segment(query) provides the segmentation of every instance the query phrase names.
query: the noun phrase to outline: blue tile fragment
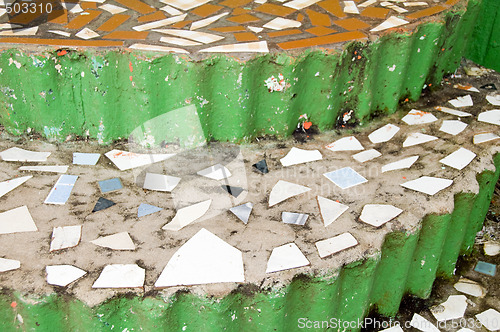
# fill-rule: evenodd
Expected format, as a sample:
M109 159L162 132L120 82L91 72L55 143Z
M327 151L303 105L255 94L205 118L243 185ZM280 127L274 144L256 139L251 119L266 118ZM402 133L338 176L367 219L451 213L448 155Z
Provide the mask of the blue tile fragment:
M59 205L65 204L69 197L78 177L73 175L61 175L47 197L44 202L46 204L61 204Z
M138 209L138 216L139 218L162 210L164 209L155 206L143 203L141 203Z
M351 168L350 167L346 167L341 169L324 174L324 176L342 189L346 189L357 185L368 181L362 176Z
M107 180L99 181L99 186L102 193L105 193L122 189L123 187L121 182L119 178L113 178Z
M474 271L491 276L495 276L496 272L496 265L494 264L489 263L481 261L478 261L478 262L474 270Z
M116 203L110 200L100 197L97 202L92 211L93 212L95 212L103 210L108 208L116 204Z
M73 153L73 164L78 165L96 165L100 157L100 153Z

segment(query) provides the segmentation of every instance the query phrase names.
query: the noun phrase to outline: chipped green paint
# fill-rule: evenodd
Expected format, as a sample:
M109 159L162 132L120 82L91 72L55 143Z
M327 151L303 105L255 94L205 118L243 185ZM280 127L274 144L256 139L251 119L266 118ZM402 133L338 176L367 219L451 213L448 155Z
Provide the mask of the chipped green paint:
M477 176L479 187L479 194L459 193L455 195L455 209L451 214L429 215L422 220L420 228L410 232L392 232L387 235L380 252L364 259L345 266L339 270L326 272L323 276L298 275L286 286L273 289L261 289L254 285L243 285L225 297L220 298L199 296L186 291L180 291L168 298L160 296L119 296L91 308L67 295L52 295L40 298L29 297L25 298L21 294L4 290L0 295L0 331L26 330L49 331L209 331L297 331L307 327L324 329L327 323L333 331L356 331L369 311L374 310L389 317L396 314L403 296L409 294L425 297L429 296L436 276L451 276L458 256L470 252L470 244L482 224L495 187L500 175L500 153L494 156L496 171L484 171Z
M127 138L135 128L158 116L189 105L196 106L205 136L208 140L244 142L263 135L286 136L294 132L301 114L307 114L310 121L322 130L334 128L339 124L339 117L346 112L354 110L350 123L368 122L371 116L394 113L400 101L406 98L417 100L425 84L439 85L444 74L456 70L467 45L481 7L481 0L470 0L467 9L458 5L441 16L443 20L421 24L414 32L395 32L384 35L376 42L356 42L348 44L342 52L308 51L296 58L283 54L262 55L244 62L223 55L196 62L177 55L158 56L153 54L87 50L83 52L69 51L63 55L53 52L26 53L16 49L4 50L0 53L0 121L10 133L21 134L30 128L48 137L63 140L69 135L89 136L103 143L122 138ZM270 93L264 83L267 78L281 74L285 77L287 89Z

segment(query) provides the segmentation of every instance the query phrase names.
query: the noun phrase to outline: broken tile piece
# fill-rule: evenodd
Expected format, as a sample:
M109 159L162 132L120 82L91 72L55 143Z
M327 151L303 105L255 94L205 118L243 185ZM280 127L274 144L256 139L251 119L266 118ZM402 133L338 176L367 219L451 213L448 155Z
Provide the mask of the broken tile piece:
M320 257L323 258L334 254L341 251L357 245L358 241L350 233L346 232L339 235L323 240L319 241L315 243Z
M344 1L344 11L345 13L354 14L359 14L359 11L354 1Z
M209 167L197 172L197 174L211 179L217 180L221 180L227 178L228 178L232 175L230 171L224 166L220 164L215 164L217 165L211 166Z
M341 169L327 173L323 174L326 178L333 182L336 185L342 189L347 189L360 184L367 182L367 180L362 176L351 168L350 167L346 167Z
M500 106L500 94L498 95L490 95L486 96L486 100L491 104L495 106Z
M476 156L476 154L469 150L464 148L459 148L458 150L454 152L439 161L445 165L452 167L456 169L461 170L469 164Z
M451 135L456 135L463 131L467 126L467 124L462 122L458 120L443 120L443 122L439 130L443 132L447 133Z
M73 226L55 227L53 228L51 244L50 245L50 252L77 246L80 241L81 235L81 231L82 225L76 225L78 226Z
M117 6L110 4L105 4L101 6L100 5L99 9L105 10L111 13L112 14L117 14L121 13L125 11L127 11L127 9Z
M103 180L98 182L101 192L102 193L106 193L122 189L123 187L120 179L118 178L111 178L113 179Z
M175 16L168 18L156 21L151 22L136 26L135 26L131 28L137 31L145 31L153 29L162 27L168 25L183 21L186 18L187 14L180 14L182 15Z
M358 153L352 156L354 159L361 163L374 159L382 155L381 153L374 149L370 149Z
M71 35L71 33L60 30L48 30L48 32L59 35L67 37L70 37Z
M293 0L284 4L284 6L298 10L308 7L322 0Z
M478 115L478 121L498 125L500 126L500 110L491 110L483 112Z
M467 297L463 295L450 295L446 301L430 309L431 312L438 322L445 321L453 319L458 319L463 317L467 306Z
M264 159L252 165L254 168L263 174L267 174L269 171L266 160Z
M203 228L176 251L163 270L155 283L155 288L162 288L171 286L204 284L230 282L244 282L244 269L242 255L241 251L227 243L207 230Z
M104 236L90 242L98 246L109 248L115 250L135 250L135 245L132 240L128 232L122 232L114 234L108 236Z
M155 206L143 203L141 203L138 209L138 218L160 211L164 209Z
M368 135L368 137L372 143L376 144L379 143L386 142L393 138L396 133L400 130L400 128L396 126L391 124L387 124Z
M200 43L193 41L181 38L173 37L161 37L160 40L162 42L169 44L177 45L182 46L196 46L201 45Z
M217 15L211 16L201 20L193 22L190 28L191 31L194 30L202 28L211 24L217 21L221 18L229 14L229 12L225 12Z
M143 166L162 161L166 160L170 158L176 154L139 154L131 152L123 151L114 149L106 153L105 156L109 158L121 171Z
M409 22L405 20L399 18L395 16L390 16L390 17L379 25L369 31L374 32L376 32L385 30L403 25L408 24Z
M142 288L144 284L145 276L145 269L142 268L135 264L112 264L104 267L104 268L98 278L91 287L94 288Z
M484 143L490 141L495 140L500 138L500 136L497 135L493 133L480 133L482 134L478 134L474 135L473 139L473 143L476 144Z
M38 231L38 230L27 207L25 205L20 207L16 208L0 213L0 234L7 234L21 232L25 232Z
M179 48L162 46L156 45L137 43L136 43L129 46L130 49L135 49L140 50L151 51L160 52L175 53L188 54L190 53L186 50Z
M47 160L51 153L49 152L38 152L30 151L15 147L13 147L0 152L0 157L5 161L10 161L33 162L43 162Z
M46 266L47 282L49 284L64 287L84 276L87 272L74 266L70 265L52 265L50 266Z
M277 17L270 21L264 25L263 24L263 28L266 28L276 30L281 30L291 28L297 28L301 26L301 22L283 18L279 17Z
M240 187L236 187L227 185L222 185L222 188L230 194L235 197L238 197L244 190L244 189Z
M483 248L486 255L491 256L495 256L499 254L500 254L500 244L496 242L492 241L488 241L483 244Z
M378 331L381 332L404 332L404 331L398 323L397 325L395 325L389 328L382 330Z
M473 106L473 101L471 96L470 95L466 95L466 96L457 97L456 99L449 100L449 103L453 105L455 107L464 107Z
M349 137L344 137L333 142L326 146L326 148L334 152L337 151L355 151L364 150L364 148L358 140L353 136L347 136Z
M478 89L470 85L467 85L458 84L454 85L454 88L471 92L481 92Z
M320 213L324 223L325 228L332 223L349 208L348 206L332 200L325 198L321 196L317 196L318 205L320 210Z
M182 38L193 40L200 43L207 44L221 40L225 38L225 37L214 34L196 31L183 30L171 29L154 29L153 31L162 33Z
M280 159L283 166L290 166L298 164L305 163L313 161L322 160L322 154L317 150L305 150L293 147L286 156Z
M405 188L421 192L429 195L433 195L442 190L450 186L453 182L453 180L427 176L423 176L418 179L405 182L401 186L405 187Z
M207 212L211 204L212 200L211 199L204 201L179 209L173 219L168 223L162 227L163 230L178 231L201 217Z
M48 165L46 166L23 166L19 167L19 170L24 171L30 171L45 172L62 173L66 173L68 169L68 166Z
M20 269L20 261L11 259L0 258L0 272L5 272L18 269L19 267Z
M486 293L486 289L480 285L476 282L465 278L461 278L458 282L454 284L454 288L458 291L462 293L476 297L483 297Z
M368 204L363 207L361 214L360 220L375 227L379 227L396 217L404 211L392 205L380 204Z
M494 264L489 263L481 261L478 261L475 268L474 267L474 271L491 276L495 276L496 272L496 265Z
M460 111L445 107L440 106L436 106L435 109L442 112L460 117L465 117L472 116L472 114L466 112Z
M290 243L274 248L268 261L266 269L266 273L276 272L291 269L297 268L309 265L310 263L295 243Z
M78 165L96 165L101 155L98 153L73 153L73 164Z
M408 147L425 143L438 139L437 137L421 133L412 133L408 135L406 139L403 143L403 147Z
M476 315L475 316L484 327L490 331L496 331L500 330L500 313L494 309L490 308L490 309Z
M418 160L419 156L410 156L412 157L405 158L398 161L387 164L383 166L382 167L382 173L394 170L405 169L409 168Z
M306 214L287 212L282 212L282 222L286 224L291 224L304 226L309 216Z
M310 191L311 189L307 187L300 185L281 180L279 180L273 188L269 196L269 208L287 199L300 194Z
M94 38L101 36L99 34L92 30L86 27L74 35L77 37L86 40Z
M0 197L4 196L4 195L23 184L24 183L28 180L32 178L32 176L23 176L25 177L14 178L6 181L0 182Z
M437 118L431 113L420 111L421 110L412 109L407 115L402 118L402 121L408 124L409 125L414 125L430 123L437 121Z
M177 177L160 174L150 173L146 173L143 188L145 189L159 191L170 192L177 186L181 179L181 178Z
M47 197L44 202L46 204L56 204L61 205L65 204L69 197L78 177L73 175L61 175Z
M92 211L93 212L95 212L103 210L108 208L116 204L113 201L100 197L94 207Z
M249 217L253 208L253 204L249 202L244 204L230 208L229 210L245 224L247 224L249 219Z
M420 315L416 313L415 312L409 325L421 331L426 332L440 332L440 331L436 326Z

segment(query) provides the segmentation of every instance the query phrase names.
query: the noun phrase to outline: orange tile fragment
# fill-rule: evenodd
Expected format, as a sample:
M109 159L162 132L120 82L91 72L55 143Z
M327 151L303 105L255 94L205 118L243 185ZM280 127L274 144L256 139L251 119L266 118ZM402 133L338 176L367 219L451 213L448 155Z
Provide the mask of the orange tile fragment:
M235 8L244 6L253 1L251 0L226 0L219 3L219 5L221 5L232 8Z
M243 32L239 33L235 33L233 34L235 38L238 42L243 42L258 41L259 39L254 33L248 32Z
M367 38L365 34L359 31L353 31L349 32L340 33L318 37L304 39L285 42L277 44L281 49L286 50L323 45L338 43L343 42Z
M235 8L231 14L234 16L245 14L250 12L249 10L242 8L236 8L236 10Z
M439 5L432 7L421 10L413 13L406 16L409 19L418 19L424 17L433 15L441 12L445 10L447 8L446 7Z
M334 21L333 23L349 31L365 29L365 28L370 27L370 25L358 19L354 18L348 18L350 19L338 20Z
M100 11L90 10L85 11L90 14L84 15L80 14L71 20L65 27L65 28L72 29L80 29L84 27L99 16L102 12Z
M317 4L322 8L335 16L336 16L340 18L348 16L344 13L339 1L340 0L326 0L318 3Z
M106 47L115 46L113 47L123 46L123 41L117 41L95 40L86 40L64 39L52 39L36 38L14 37L7 37L5 38L0 38L0 43L27 44L45 45L56 46L79 47Z
M385 8L373 7L369 7L362 11L360 15L363 16L372 18L385 19L390 10L390 9Z
M118 3L142 14L148 14L154 12L156 9L139 0L116 0L114 1Z
M449 0L443 5L448 6L453 6L459 2L461 0Z
M17 15L10 19L9 18L9 23L24 24L28 24L37 18L44 14L45 13L43 13L39 11L35 11L34 13L26 12L28 13L21 13Z
M192 10L190 12L201 17L207 17L215 13L224 8L224 7L216 5L209 4L205 4Z
M283 17L289 15L297 10L295 10L295 9L278 5L267 3L265 3L255 8L254 10L260 12L267 14L279 16Z
M291 29L289 30L284 30L273 32L269 32L267 35L271 38L279 37L284 36L290 35L301 34L302 32L301 30L297 29Z
M145 40L147 37L149 33L148 31L115 31L102 37L105 39L122 39L127 40L131 39L138 40Z
M300 12L297 16L296 20L300 22L302 22L304 18L304 15L301 13Z
M101 25L101 26L96 29L99 31L105 31L107 32L115 30L118 27L130 18L130 16L129 15L121 14L115 14L109 19Z
M225 26L227 27L222 27L210 28L210 30L218 32L233 32L246 31L244 27L240 26Z
M48 21L49 23L62 24L67 24L68 20L67 11L63 9L64 10L54 10L50 13L48 15Z
M330 26L331 24L329 16L306 8L306 12L310 20L312 25L319 26Z
M249 14L242 14L244 15L233 16L228 18L227 21L235 22L236 23L243 24L251 22L256 22L261 20L259 18Z
M192 20L188 20L186 21L182 21L175 23L169 26L171 27L181 29L188 25L189 24L193 22Z
M309 29L305 30L307 32L317 36L323 36L329 34L331 34L337 32L336 30L332 29L323 26L319 26L317 27L313 27Z
M167 18L165 15L162 11L157 11L151 14L141 16L136 20L141 23L145 23L163 19Z
M81 8L85 10L88 9L97 9L97 3L95 2L81 2L80 4Z

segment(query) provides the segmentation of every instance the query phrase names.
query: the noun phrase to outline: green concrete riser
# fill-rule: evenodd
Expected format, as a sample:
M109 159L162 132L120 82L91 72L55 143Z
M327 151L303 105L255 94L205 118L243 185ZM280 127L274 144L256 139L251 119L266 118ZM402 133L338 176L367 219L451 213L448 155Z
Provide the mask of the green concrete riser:
M385 35L375 42L351 42L341 53L317 51L307 52L296 59L285 54L258 56L244 63L224 55L197 62L173 55L145 58L141 54L111 51L81 52L72 51L60 56L56 52L33 54L11 49L0 52L0 121L11 134L22 134L31 129L49 138L65 140L68 135L89 136L105 143L128 137L134 128L155 117L190 104L196 105L206 138L213 140L244 142L263 135L282 137L292 134L302 114L307 113L309 120L323 131L337 126L339 117L346 112L354 110L351 122L364 123L374 116L394 113L401 99L418 100L424 85L439 85L443 76L457 68L464 53L481 7L479 0L470 0L467 10L458 9L443 15L443 21L422 24L412 33L393 32ZM289 87L284 91L269 92L263 81L282 73Z
M116 297L91 309L68 295L53 295L38 299L24 299L22 295L5 291L0 296L0 330L5 331L25 330L50 331L106 331L110 330L179 331L185 326L187 331L295 331L311 325L315 321L327 321L342 328L350 324L346 330L358 330L354 323L363 319L371 309L388 316L396 315L404 294L411 294L424 298L430 295L433 283L437 276L451 277L458 257L471 252L475 234L482 226L496 183L500 176L500 153L494 156L496 171L484 171L476 177L480 188L479 194L462 193L456 194L454 211L450 214L428 215L422 220L421 227L413 232L394 232L387 235L380 253L365 260L352 263L325 277L298 276L286 287L270 291L260 290L255 286L246 286L221 299L199 297L188 292L178 292L172 298L164 299L159 296L128 296ZM16 318L17 313L22 316L23 325ZM10 305L15 301L17 306Z

